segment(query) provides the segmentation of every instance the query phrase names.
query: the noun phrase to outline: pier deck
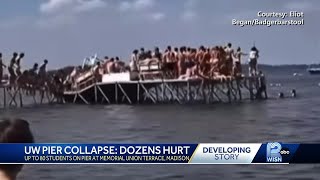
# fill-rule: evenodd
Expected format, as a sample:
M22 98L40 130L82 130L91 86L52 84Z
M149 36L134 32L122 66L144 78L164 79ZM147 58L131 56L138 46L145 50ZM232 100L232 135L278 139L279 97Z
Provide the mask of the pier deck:
M184 80L176 79L169 80L161 79L157 80L129 81L107 82L94 83L80 90L68 91L64 92L64 98L67 103L94 104L136 104L151 103L155 104L166 103L176 103L180 104L195 103L200 103L209 104L219 102L226 102L241 101L245 99L254 99L254 95L258 88L258 77L242 77L237 79L233 78L229 78L223 81L195 79Z

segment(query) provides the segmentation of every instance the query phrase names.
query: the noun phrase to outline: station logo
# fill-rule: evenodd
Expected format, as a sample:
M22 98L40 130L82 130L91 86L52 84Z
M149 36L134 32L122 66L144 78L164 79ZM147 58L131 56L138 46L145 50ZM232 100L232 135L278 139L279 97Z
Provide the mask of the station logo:
M290 153L289 149L287 148L283 148L281 144L277 142L273 142L271 143L267 143L266 152L266 162L271 163L282 163L282 160L284 156L288 156Z

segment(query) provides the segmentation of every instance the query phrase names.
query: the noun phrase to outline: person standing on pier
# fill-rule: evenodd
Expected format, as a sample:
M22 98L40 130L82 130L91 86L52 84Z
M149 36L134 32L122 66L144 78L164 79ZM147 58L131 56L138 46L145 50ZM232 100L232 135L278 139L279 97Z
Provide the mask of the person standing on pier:
M129 65L130 67L130 71L133 72L138 72L138 51L136 48L132 53Z
M233 61L234 50L232 48L232 44L230 43L228 43L226 48L225 49L224 48L225 52L226 57L225 55L226 60L225 58L226 62L225 60L227 70L229 75L233 74L232 73Z
M42 82L43 84L46 80L46 69L48 62L49 61L45 59L42 65L40 66L38 74L40 79L42 79L40 80L44 82Z
M146 53L144 49L145 48L140 48L140 52L138 56L139 57L139 61L142 61L146 59Z
M253 76L257 75L257 61L259 57L259 52L258 50L254 45L251 49L251 50L249 54L249 76Z
M14 84L14 80L15 81L17 76L16 75L14 70L15 62L16 64L16 59L18 55L15 51L13 54L13 56L8 67L8 71L10 75L10 84Z
M3 68L6 68L5 64L3 62L2 57L2 53L0 53L0 84L2 84L3 76Z
M21 76L22 72L21 71L21 60L23 59L24 55L24 53L20 53L17 59L16 60L16 71L15 69L16 73L17 76Z
M237 50L234 55L234 64L235 62L234 66L233 71L234 76L238 76L242 74L241 59L242 56L247 56L248 54L242 52L240 47L238 47Z

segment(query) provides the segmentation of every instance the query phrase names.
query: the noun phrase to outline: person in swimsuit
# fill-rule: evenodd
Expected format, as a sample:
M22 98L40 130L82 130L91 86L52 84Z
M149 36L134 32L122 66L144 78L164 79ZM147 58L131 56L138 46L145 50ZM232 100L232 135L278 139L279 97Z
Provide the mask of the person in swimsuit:
M246 56L247 54L242 52L240 47L238 47L236 52L234 54L234 61L235 65L234 63L233 74L234 76L238 76L242 74L241 59L242 56Z
M259 57L259 53L258 49L254 46L255 47L252 47L250 52L249 55L249 75L251 76L255 76L257 73L257 61Z
M129 65L130 67L130 71L133 72L138 72L138 64L137 66L138 62L138 51L137 49L133 51L131 57Z
M179 77L184 74L185 74L185 68L186 70L185 63L186 57L185 53L185 49L182 47L180 47L180 53L179 51L177 55L178 59L177 65L178 71L178 75Z
M200 47L196 55L196 63L200 64L199 65L199 69L201 72L202 74L203 72L205 67L204 64L205 60L204 62L205 56L204 57L205 53L205 49L204 46L200 46Z
M21 61L24 57L24 53L20 53L17 59L16 60L16 75L19 76L22 74L21 71Z
M160 62L162 62L162 57L163 59L162 54L163 53L161 53L159 48L157 47L156 46L152 55L152 58L156 59Z
M0 85L2 83L3 77L3 68L6 68L5 64L3 63L2 54L1 52L0 54Z
M10 75L10 83L14 83L14 80L15 82L17 76L16 75L14 69L15 64L16 60L16 59L18 55L15 51L13 54L13 56L8 67L8 71Z
M225 61L228 74L229 75L233 74L232 73L233 62L234 50L232 48L232 44L230 43L228 43L226 48L224 49L225 53Z
M177 76L178 72L176 64L175 54L170 45L168 46L167 47L166 52L163 58L164 66L163 64L164 68L164 69L169 77L172 78L178 77Z
M139 61L142 61L146 59L146 54L144 48L140 48L139 59Z
M46 80L46 69L48 62L49 61L45 59L42 65L40 66L38 74L40 79L44 81Z

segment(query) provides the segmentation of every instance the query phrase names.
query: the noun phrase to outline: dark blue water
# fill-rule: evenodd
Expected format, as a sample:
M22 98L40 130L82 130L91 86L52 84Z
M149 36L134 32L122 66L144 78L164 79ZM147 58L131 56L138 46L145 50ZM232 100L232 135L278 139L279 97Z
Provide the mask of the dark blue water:
M164 143L198 143L203 142L212 143L225 142L236 143L258 143L272 141L299 143L309 142L320 143L320 85L320 76L311 76L307 74L301 77L293 77L291 72L268 72L268 84L282 84L278 87L274 86L268 86L270 96L275 98L280 91L288 95L292 88L297 89L298 98L272 99L266 101L250 103L203 105L163 105L141 106L76 106L72 105L52 106L1 111L0 117L5 116L21 117L27 119L31 123L37 142L54 142L58 143L67 142L92 143L98 142L103 143L119 143L123 142L142 143ZM320 165L190 165L29 165L25 166L19 177L21 179L77 179L81 180L94 179L152 179L156 180L165 179L258 179L319 179Z

